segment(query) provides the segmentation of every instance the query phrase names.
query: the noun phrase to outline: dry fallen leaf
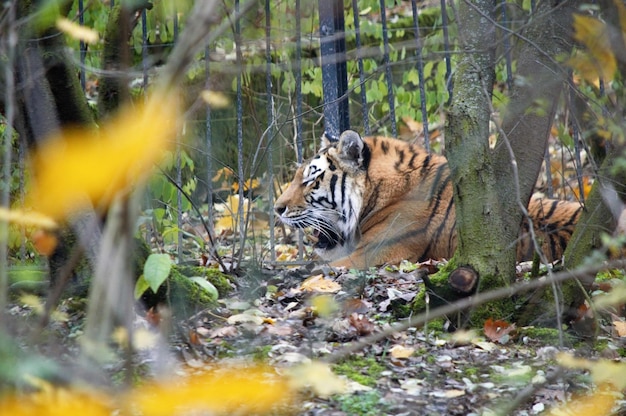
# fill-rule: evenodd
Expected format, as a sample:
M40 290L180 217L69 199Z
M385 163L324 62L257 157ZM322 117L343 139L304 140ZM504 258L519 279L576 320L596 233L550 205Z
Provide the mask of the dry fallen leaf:
M349 314L348 321L351 326L355 328L359 336L363 336L368 335L374 332L377 326L368 318L363 315L355 313Z
M315 296L311 299L311 305L318 316L325 317L329 317L335 313L339 308L336 302L332 296L326 295L321 295Z
M302 388L306 387L311 389L315 394L323 398L329 397L331 395L344 393L347 387L346 382L331 371L329 364L320 362L311 362L300 365L289 370L288 374L290 375L291 383L292 387L297 388Z
M400 345L394 345L390 350L390 354L392 358L401 359L408 358L414 354L415 350L415 349L411 347L407 347Z
M614 322L613 320L613 324L617 333L620 337L626 337L626 322L622 321L615 320Z
M300 289L304 291L310 292L331 293L335 293L341 291L341 285L334 281L329 279L324 278L323 273L318 275L312 276L307 279L300 285Z
M515 332L516 328L515 324L511 324L505 321L499 320L494 320L490 318L485 321L484 326L484 332L486 337L492 341L497 342L504 343L508 342L510 336L512 336Z

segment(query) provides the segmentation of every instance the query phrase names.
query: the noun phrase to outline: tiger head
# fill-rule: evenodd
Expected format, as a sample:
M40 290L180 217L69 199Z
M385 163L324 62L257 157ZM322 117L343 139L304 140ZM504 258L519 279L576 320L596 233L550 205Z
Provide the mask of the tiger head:
M352 251L359 237L359 217L363 204L363 193L370 156L369 148L358 133L349 130L342 133L338 141L331 142L324 135L321 150L311 159L302 164L297 170L294 178L286 190L275 202L275 210L282 222L292 227L301 228L311 227L318 240L315 246L316 252L324 259L330 261L346 256Z

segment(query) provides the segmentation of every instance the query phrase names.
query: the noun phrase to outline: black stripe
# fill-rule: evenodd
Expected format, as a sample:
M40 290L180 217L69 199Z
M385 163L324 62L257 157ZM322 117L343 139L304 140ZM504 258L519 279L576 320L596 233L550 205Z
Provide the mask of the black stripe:
M575 212L571 215L569 221L563 225L566 226L564 227L572 226L576 224L581 211L582 211L582 207L578 207Z
M380 182L378 182L375 187L373 187L370 197L368 200L366 205L362 208L362 212L359 218L359 223L371 213L376 206L376 202L379 198L379 194Z
M550 209L548 213L544 216L545 219L549 218L553 215L557 208L559 201L557 200L553 200L550 205Z
M340 201L342 216L341 220L344 221L348 218L349 213L347 213L345 208L346 194L346 179L348 175L344 172L342 176L340 192L341 192Z
M363 162L361 168L362 170L366 171L369 169L369 165L371 160L371 150L369 146L364 141L364 146L362 150L362 154Z
M410 170L415 170L414 162L417 156L417 154L415 153L413 153L408 163L408 166Z
M381 141L381 149L384 155L388 154L389 148L389 144L387 142L383 141L382 143ZM374 141L374 144L376 144L376 141ZM376 140L375 138L374 140Z
M403 164L405 156L405 154L404 150L399 150L397 147L396 149L396 153L398 156L398 162L397 160L394 166L396 170L399 170L400 166Z
M422 163L421 170L420 168L420 173L421 175L425 175L431 166L430 164L431 160L431 155L429 154L427 154Z

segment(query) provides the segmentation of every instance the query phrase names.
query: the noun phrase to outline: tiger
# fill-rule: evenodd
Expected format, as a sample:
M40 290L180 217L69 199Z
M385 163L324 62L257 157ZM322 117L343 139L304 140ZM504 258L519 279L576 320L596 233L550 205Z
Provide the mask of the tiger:
M447 159L441 155L430 153L420 146L389 137L375 136L362 138L356 131L347 130L334 142L323 136L321 150L297 169L293 179L274 204L275 213L283 223L294 228L312 228L317 241L314 246L316 253L333 267L364 269L385 264L397 264L404 260L420 262L430 259L450 259L457 245L456 224L451 177ZM532 197L528 209L536 234L543 238L542 249L550 262L561 256L582 210L580 203ZM519 261L532 258L534 247L530 238L523 238L516 249ZM527 223L522 225L522 233L530 231Z

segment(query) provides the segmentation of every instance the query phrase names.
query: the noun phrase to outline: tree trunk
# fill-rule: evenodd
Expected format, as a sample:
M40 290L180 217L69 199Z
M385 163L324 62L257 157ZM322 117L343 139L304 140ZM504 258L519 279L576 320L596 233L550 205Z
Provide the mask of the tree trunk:
M560 5L558 10L548 2L539 2L532 23L524 33L517 65L516 81L511 93L510 103L504 113L502 126L494 151L494 169L497 173L498 188L502 190L509 189L516 192L502 192L500 198L503 207L502 212L507 228L511 245L517 239L523 214L522 208L527 206L543 161L549 135L559 98L568 75L566 69L560 66L554 58L558 56L566 56L572 51L572 15L575 4L567 2Z
M481 276L497 276L513 268L515 263L515 246L507 247L501 232L495 233L491 230L502 230L502 225L499 204L499 194L489 146L489 124L491 117L490 103L495 76L495 48L496 44L495 29L493 22L496 2L492 0L481 0L473 3L459 2L458 23L462 50L454 78L454 91L447 118L446 134L446 152L454 185L453 189L456 214L456 223L458 247L454 257L457 266L469 265Z
M463 51L454 78L455 91L449 111L446 132L446 151L454 184L454 196L458 246L450 265L444 272L429 281L429 289L437 294L430 299L443 298L448 301L470 294L449 289L465 283L467 270L473 270L478 280L477 290L486 290L508 284L515 277L516 245L525 208L529 200L542 162L553 117L566 73L557 63L554 56L571 51L571 14L574 6L566 2L555 9L556 5L542 2L522 36L515 83L495 148L489 148L489 122L492 111L491 96L494 81L495 49L494 3L490 1L459 2L459 36L462 40ZM472 311L471 322L481 325L485 318L510 318L516 311L513 299L505 299L499 304L490 304ZM461 266L464 273L447 274ZM420 306L423 298L417 300L416 307Z

